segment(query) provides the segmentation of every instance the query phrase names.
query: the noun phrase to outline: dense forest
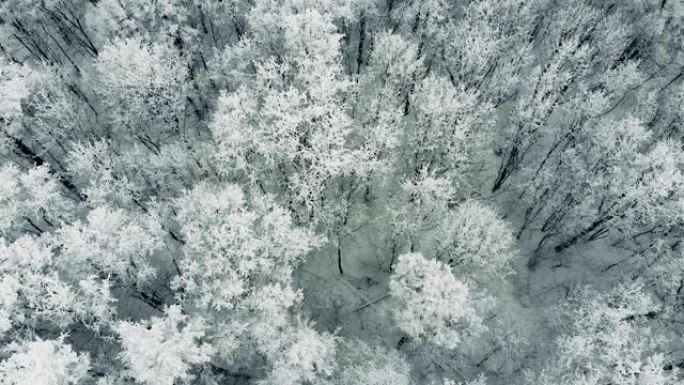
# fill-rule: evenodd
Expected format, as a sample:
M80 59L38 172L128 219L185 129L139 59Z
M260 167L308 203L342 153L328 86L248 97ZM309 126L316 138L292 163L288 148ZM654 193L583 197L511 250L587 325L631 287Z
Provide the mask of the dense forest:
M684 99L684 1L675 0L0 0L0 385L684 385Z

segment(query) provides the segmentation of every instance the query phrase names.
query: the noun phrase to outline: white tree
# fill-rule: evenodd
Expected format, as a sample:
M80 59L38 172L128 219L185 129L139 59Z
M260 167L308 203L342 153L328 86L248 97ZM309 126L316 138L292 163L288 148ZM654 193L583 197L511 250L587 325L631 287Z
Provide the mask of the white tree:
M18 330L22 328L51 330L55 328L62 330L75 323L81 323L96 330L105 325L115 316L113 305L116 301L111 292L109 280L90 275L64 274L70 270L70 266L60 264L51 240L46 237L36 237L25 235L8 244L5 239L0 239L0 284L2 294L0 312L1 332L8 332L13 329Z
M116 39L102 49L94 65L95 74L93 80L97 86L95 90L102 99L103 106L107 114L109 126L107 132L121 135L126 138L133 138L153 152L158 151L161 137L178 130L183 119L185 103L187 69L176 51L166 43L147 43L137 36L125 39Z
M4 333L12 328L12 319L14 307L18 300L18 291L20 284L16 278L10 275L4 275L0 280L0 333Z
M310 7L297 12L287 6L272 9L273 4L265 2L257 5L248 20L253 28L252 37L237 47L229 47L224 55L240 54L239 58L253 63L246 69L255 73L248 76L233 69L234 76L240 76L237 89L220 97L217 111L210 126L218 147L217 156L222 165L222 171L231 175L234 168L245 171L248 180L269 192L283 193L281 186L285 187L293 211L303 205L313 220L317 219L314 212L320 205L325 189L335 178L365 175L376 167L374 148L361 144L353 146L350 138L354 133L352 120L347 111L346 97L351 94L351 81L345 75L341 64L340 41L342 37L336 31L332 15ZM277 51L272 55L254 51L258 44L268 45ZM283 24L283 32L273 30L274 22ZM287 59L281 63L279 57Z
M190 377L190 372L193 366L208 363L214 352L213 347L209 344L201 342L204 332L203 320L199 319L193 319L182 313L180 306L172 306L166 309L163 317L154 317L143 323L120 322L114 327L120 338L123 349L122 358L129 367L129 372L132 377L140 382L151 385L173 385L177 379L186 380Z
M398 327L410 337L449 349L454 349L466 340L469 335L476 335L484 331L481 316L481 310L476 297L467 286L455 278L447 265L438 261L430 260L417 253L400 255L390 281L390 294L399 302L395 312L395 318Z
M11 355L0 363L0 383L11 385L77 385L85 378L90 367L90 361L87 354L74 352L70 346L61 340L37 340L25 341L21 343L14 343L6 346L5 351Z
M188 38L198 32L187 26L190 8L183 2L176 0L163 3L146 3L135 0L106 0L96 6L90 7L86 16L87 25L92 30L99 43L104 43L113 36L127 38L138 35L143 37L145 41L166 42L170 43L179 37Z
M0 232L5 236L15 237L17 230L23 230L40 234L52 226L58 225L61 221L71 219L75 206L73 202L62 193L63 186L51 172L47 165L33 167L24 173L16 165L6 164L0 170L0 178L2 178L2 186L0 190L0 200L2 204L0 211Z
M467 201L458 205L454 211L448 213L438 227L431 235L437 259L447 262L458 276L462 275L469 279L503 278L512 273L511 263L516 255L516 248L512 230L508 223L501 219L494 209L476 201Z
M405 179L401 185L399 190L387 204L389 227L390 235L394 244L393 253L397 251L397 245L400 252L404 248L414 251L430 230L438 228L440 223L447 214L455 192L449 180L441 178L422 170L416 177Z
M318 243L317 238L307 230L295 228L288 213L268 200L258 197L249 197L236 185L215 186L207 184L200 184L178 200L178 219L182 225L181 232L186 240L184 257L179 263L181 275L177 277L176 285L183 288L183 296L194 299L196 305L219 310L233 308L236 300L251 292L250 281L254 285L273 283L289 283L293 269L307 252Z
M410 367L404 356L397 352L379 345L370 345L360 340L349 340L341 343L338 348L338 362L339 368L334 381L335 385L411 385Z
M407 175L416 174L424 170L447 178L458 187L468 187L464 176L466 171L480 167L482 162L480 146L490 139L493 126L493 106L478 102L475 94L464 89L457 88L444 76L429 75L416 85L415 91L409 97L410 109L413 113L412 119L408 119L404 128L402 142L408 155L406 159Z
M666 370L663 354L658 350L662 345L662 338L652 331L647 321L663 310L649 295L643 292L643 287L639 283L619 286L606 293L599 293L593 290L586 290L579 295L576 302L569 303L565 309L567 319L559 318L563 328L567 328L568 321L571 329L557 340L558 351L533 381L540 383L591 384L611 383L620 385L651 384L663 385L680 383L677 378L676 370Z
M259 384L270 385L295 385L303 383L308 384L322 384L329 383L329 378L333 373L335 366L335 353L336 339L332 336L318 333L308 325L300 325L293 330L289 343L285 344L282 350L277 353L270 374Z
M77 276L86 276L93 274L108 276L114 276L119 280L141 284L154 277L155 271L153 258L154 254L162 248L162 231L160 225L153 216L134 216L122 210L117 210L106 207L98 207L89 212L85 224L78 221L68 226L64 226L58 230L61 249L58 262L68 273Z
M200 184L177 201L181 233L185 240L182 257L178 262L179 274L172 283L179 289L179 297L187 303L186 308L202 310L215 337L220 357L233 367L242 368L259 357L265 358L274 368L269 381L292 381L328 372L321 363L317 363L316 352L310 357L301 358L313 360L310 364L297 362L299 337L311 339L312 349L334 348L324 335L319 335L307 325L299 326L300 322L291 310L301 301L301 293L292 286L292 274L307 253L320 244L321 239L308 230L296 228L286 210L274 204L270 198L245 193L236 185L217 186L208 184ZM300 349L308 349L305 344Z
M21 106L21 101L30 94L30 83L32 78L33 72L28 66L10 62L3 58L1 63L2 67L0 74L0 91L6 96L0 103L0 128L2 128L2 136L0 149L4 152L8 151L14 145L11 142L12 138L16 138L21 129L21 120L23 113Z
M71 324L77 316L74 311L77 306L76 290L60 278L54 264L54 256L50 245L45 238L40 238L29 236L24 236L9 244L5 239L0 239L0 269L3 279L3 329L7 331L14 327L28 326L33 327L44 322L51 324L59 328L63 328Z

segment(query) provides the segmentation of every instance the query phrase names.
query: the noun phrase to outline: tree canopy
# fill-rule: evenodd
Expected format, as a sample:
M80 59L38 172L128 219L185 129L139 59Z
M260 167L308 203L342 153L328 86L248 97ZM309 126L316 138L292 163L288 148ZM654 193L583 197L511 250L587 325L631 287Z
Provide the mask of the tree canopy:
M678 0L377 0L0 0L0 383L15 385L222 385L511 385L672 385L684 383L684 107L684 5Z

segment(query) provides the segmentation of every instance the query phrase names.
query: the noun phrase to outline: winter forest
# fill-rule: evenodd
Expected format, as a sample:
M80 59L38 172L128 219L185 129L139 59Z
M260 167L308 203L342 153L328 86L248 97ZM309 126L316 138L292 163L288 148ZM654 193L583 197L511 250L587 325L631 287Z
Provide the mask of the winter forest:
M673 0L0 0L0 385L684 385L684 1Z

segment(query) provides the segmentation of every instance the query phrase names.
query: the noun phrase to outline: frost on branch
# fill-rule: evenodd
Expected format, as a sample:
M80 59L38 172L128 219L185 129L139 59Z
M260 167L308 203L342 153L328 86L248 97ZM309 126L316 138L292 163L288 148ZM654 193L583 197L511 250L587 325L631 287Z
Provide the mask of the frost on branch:
M190 372L193 366L208 363L214 351L212 345L200 342L205 334L202 319L193 319L182 313L179 306L172 306L166 309L163 317L154 317L148 321L140 323L121 321L114 327L120 338L123 349L122 358L128 366L130 375L138 381L148 385L173 385L176 380L186 380L190 378Z
M399 257L390 281L390 293L399 303L394 313L397 326L410 337L449 349L454 349L466 340L468 336L480 334L484 330L476 297L467 286L455 278L447 265L441 262L427 259L417 253L408 253Z
M9 354L8 358L0 362L0 383L10 385L77 385L86 376L90 366L88 355L74 352L70 345L66 344L61 340L43 340L37 339L32 341L25 341L21 343L14 343L5 347L4 352Z

